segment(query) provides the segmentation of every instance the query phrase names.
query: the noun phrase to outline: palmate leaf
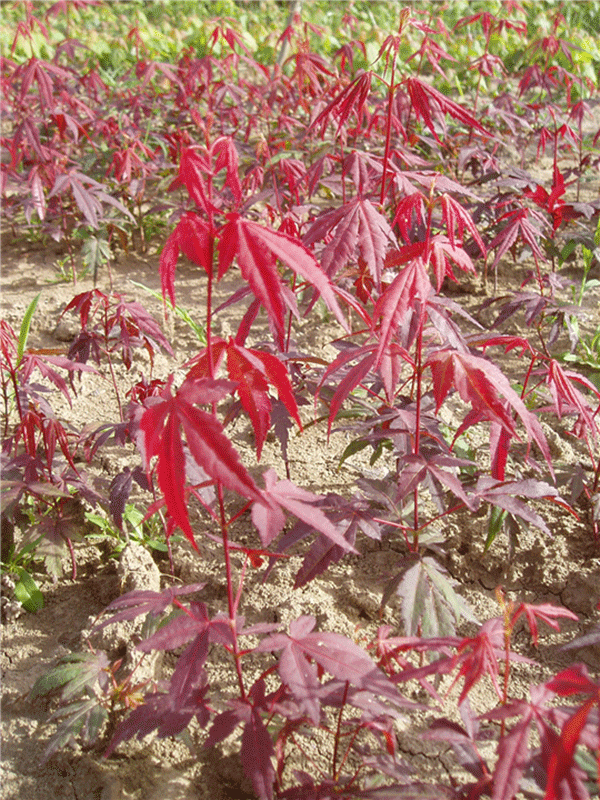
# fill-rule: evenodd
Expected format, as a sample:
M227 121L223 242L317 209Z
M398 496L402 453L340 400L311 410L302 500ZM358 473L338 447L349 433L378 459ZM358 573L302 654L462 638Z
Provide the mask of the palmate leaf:
M263 722L259 712L256 708L251 708L249 718L244 727L241 744L240 757L245 772L252 782L253 787L259 800L273 800L273 786L275 778L275 770L272 763L275 756L275 752L272 740Z
M385 353L389 351L394 336L399 327L405 322L408 312L418 306L422 313L429 297L433 292L433 288L428 278L423 260L416 256L400 272L382 294L378 300L373 312L373 328L378 340L378 347L375 362L376 368L380 366ZM391 254L385 262L389 267L403 262L398 251ZM409 347L409 342L404 345Z
M381 278L388 244L396 242L391 227L387 221L376 209L368 199L357 197L338 208L319 215L303 239L306 244L311 244L335 233L322 252L320 257L323 268L330 277L335 276L348 262L353 256L357 249L368 266L372 278L377 288L381 287Z
M232 339L228 343L221 339L213 339L212 351L213 367L215 371L225 358L229 377L237 385L235 390L238 394L243 407L250 417L256 439L257 457L260 461L261 452L271 423L272 404L269 394L269 383L276 388L280 400L301 429L302 425L286 366L281 360L272 354L254 349L245 348ZM208 353L206 349L190 363L194 364L188 374L188 378L210 377Z
M466 229L469 232L478 246L482 256L486 257L487 251L485 245L470 214L449 194L445 193L438 199L442 206L442 210L443 218L447 228L447 233L451 246L455 248L457 234L459 241L464 243L464 233Z
M146 653L155 650L173 650L189 642L195 642L194 648L200 647L199 637L206 635L213 642L231 645L233 641L232 631L228 620L218 615L211 619L204 603L191 602L185 613L179 614L170 619L153 634L138 644L136 648ZM200 662L205 660L207 653L205 653ZM199 652L196 658L200 658Z
M481 476L471 492L472 499L477 502L484 501L507 512L513 517L518 517L527 523L535 526L550 536L551 532L544 519L520 498L551 501L574 513L568 504L560 498L558 491L555 487L545 482L532 479L525 479L514 481L501 481L489 476Z
M584 664L577 664L562 671L546 684L546 687L560 696L571 696L575 694L584 694L585 700L566 720L562 726L559 739L552 748L547 768L547 784L544 800L557 800L562 797L561 784L577 766L574 760L575 750L583 735L585 726L594 709L600 710L600 683L592 681ZM594 743L596 747L600 745L597 723L595 728Z
M103 757L108 757L121 742L135 737L140 740L156 729L158 738L173 737L182 732L195 716L200 727L205 727L210 719L210 711L205 698L208 688L205 670L199 669L193 686L188 686L188 692L182 696L174 692L163 693L159 692L145 695L144 704L134 709L118 727Z
M291 623L289 634L277 633L263 639L256 649L257 652L283 650L279 668L282 679L301 702L303 698L311 697L314 684L314 672L305 670L303 659L313 661L335 678L348 682L353 687L375 693L377 697L390 701L396 705L405 705L407 701L401 696L394 685L377 666L370 656L360 646L341 634L326 632L313 632L316 621L313 616L303 615Z
M513 247L520 238L529 246L536 261L546 261L546 258L539 245L543 233L530 220L530 215L539 220L539 216L527 208L521 208L508 212L499 219L498 223L506 219L507 223L488 246L490 250L497 248L496 255L491 269L495 269L503 255Z
M226 172L225 185L229 187L234 197L235 202L239 205L242 199L242 192L239 177L239 164L237 151L232 138L227 136L222 136L215 140L212 146L211 151L213 155L217 155L214 171L217 174L221 169L225 168Z
M285 307L283 285L276 268L276 259L280 260L301 278L307 281L320 295L327 306L348 333L349 328L338 304L333 285L310 251L298 240L284 233L272 230L243 218L238 213L229 213L227 217L227 223L219 229L219 279L225 274L236 257L243 277L248 281L253 292L265 308L276 332L279 345L283 350Z
M405 561L405 569L388 584L382 599L382 606L388 601L394 591L402 598L402 614L406 636L415 636L419 630L424 637L450 636L454 633L456 622L462 617L473 622L477 621L466 601L455 592L452 580L444 574L439 564L430 556L410 558Z
M208 199L203 173L209 175L213 174L210 164L200 153L197 147L189 147L182 150L178 177L170 184L170 190L184 184L190 196L194 201L199 209L203 210L208 216L218 210Z
M512 628L519 616L525 615L531 632L533 644L537 646L538 640L538 634L537 619L543 621L553 629L559 631L560 627L556 620L558 618L565 618L575 620L579 617L568 609L547 603L534 605L526 603L521 603L513 613L511 621Z
M175 271L180 251L184 253L187 258L202 268L207 274L211 274L213 255L212 251L214 232L206 222L196 213L188 212L181 219L167 240L161 253L159 265L163 297L169 298L171 305L175 307Z
M344 351L328 366L324 373L318 388L318 395L327 379L333 374L338 371L357 358L362 357L358 363L349 369L338 383L337 388L330 402L328 424L328 436L330 435L333 422L344 401L368 374L375 364L375 352L377 345L366 345Z
M88 690L95 692L97 686L104 688L109 681L107 669L109 665L108 658L104 652L99 651L98 653L71 653L63 657L59 663L39 678L31 690L29 697L33 700L61 689L61 698L65 700Z
M598 434L599 429L595 419L596 415L585 396L575 387L576 383L588 389L595 396L596 400L600 400L600 392L590 380L576 372L564 369L556 360L551 359L547 365L545 379L552 396L555 411L560 419L564 413L576 413L578 420L578 425L581 430L594 436Z
M105 613L109 611L117 611L93 629L99 630L107 625L120 621L134 619L139 616L150 614L156 616L163 613L173 602L176 597L197 592L204 588L205 583L196 583L178 587L170 587L160 592L156 592L148 590L136 590L126 593L110 603L105 609Z
M417 78L407 78L403 83L407 90L411 101L411 105L419 119L421 118L437 140L440 141L435 130L432 113L440 112L449 114L454 118L463 123L467 128L476 130L484 135L493 136L490 132L485 129L475 118L460 105L452 101L428 83Z
M287 480L279 480L274 470L270 469L265 472L264 477L266 487L259 502L252 505L252 520L259 532L263 546L267 546L281 531L285 523L284 509L317 531L323 534L346 552L357 552L344 536L344 528L331 522L316 504L321 498Z
M535 722L539 732L548 727L546 720L548 716L547 704L552 695L546 686L531 686L529 700L518 700L498 707L481 715L481 719L504 720L517 716L519 721L498 741L498 760L494 766L492 800L512 800L519 787L521 779L532 758L529 747L530 731Z
M95 696L72 702L60 708L49 720L54 720L60 717L61 721L56 732L50 740L41 760L41 765L45 764L54 753L65 749L68 745L72 745L77 737L81 738L86 745L97 741L103 727L108 718L108 710L99 704L98 700Z
M373 73L369 70L359 74L357 78L344 89L324 108L310 125L311 129L320 125L320 136L323 137L327 124L334 119L338 122L335 136L337 136L353 111L356 113L359 125L364 113L364 109L371 87Z
M438 411L451 388L457 390L463 401L471 403L475 414L473 422L477 421L477 415L496 423L506 432L507 441L517 436L515 420L509 408L518 415L524 426L530 442L534 441L544 456L553 475L553 470L549 447L537 417L527 409L522 399L515 391L502 371L490 361L477 355L447 349L436 351L430 355L426 365L431 368L433 380L433 388Z
M149 469L152 458L157 455L157 468L158 483L173 521L181 528L192 545L196 548L193 531L190 526L184 488L185 484L185 461L182 432L193 460L216 482L233 491L260 504L266 503L264 497L245 468L218 420L207 412L195 407L196 403L209 404L226 396L235 387L230 381L186 380L175 396L171 395L170 387L166 387L159 398L150 399L140 421L145 467Z

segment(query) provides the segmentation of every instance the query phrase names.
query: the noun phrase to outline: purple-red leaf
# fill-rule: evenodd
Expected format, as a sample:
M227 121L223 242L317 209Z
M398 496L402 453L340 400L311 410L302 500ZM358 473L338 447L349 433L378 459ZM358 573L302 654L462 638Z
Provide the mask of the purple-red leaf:
M119 621L135 619L136 617L150 613L155 616L164 612L172 603L175 597L197 592L204 588L205 583L196 583L178 587L171 587L160 592L156 592L148 590L135 590L119 597L108 605L105 612L117 609L117 612L97 626L98 630L108 625Z
M275 770L272 763L275 753L272 741L257 709L252 708L249 719L245 724L242 738L240 755L242 764L247 776L251 779L254 790L260 800L273 800L273 786L275 778Z
M539 422L533 413L529 411L504 374L494 363L482 357L453 350L440 350L430 355L427 364L431 369L433 378L433 387L438 411L450 388L456 389L463 400L472 404L474 411L485 419L495 422L503 428L511 439L517 436L515 420L509 408L516 413L523 423L529 439L537 444L546 459L548 465L552 471L552 463L548 445Z
M315 505L320 498L308 491L297 486L288 480L278 480L275 470L269 469L264 475L266 488L258 503L254 503L252 509L252 519L259 532L263 545L267 546L282 529L285 522L285 517L282 508L323 534L346 552L358 552L346 541L343 528L331 522L321 510Z

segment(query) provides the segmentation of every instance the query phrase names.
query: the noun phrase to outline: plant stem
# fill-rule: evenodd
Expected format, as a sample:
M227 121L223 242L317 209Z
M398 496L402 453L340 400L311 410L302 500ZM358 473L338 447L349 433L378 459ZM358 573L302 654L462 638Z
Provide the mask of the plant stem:
M246 694L241 665L239 648L237 636L236 612L237 608L236 599L234 596L232 571L231 564L231 557L228 536L228 531L224 505L223 490L221 483L217 485L218 493L218 497L221 521L221 532L225 563L227 591L229 617L232 635L233 644L232 648L241 700L246 700ZM241 593L241 585L237 600L239 604L239 593Z
M349 681L345 682L344 692L338 716L332 764L332 777L337 781L338 775L336 768L337 763L339 743L340 741L343 713L347 699L349 687Z
M418 456L420 449L420 430L422 387L422 352L423 320L421 310L419 309L421 317L419 324L419 330L417 340L416 367L416 378L417 382L416 393L416 411L415 426L414 455ZM419 526L419 522L418 487L415 487L413 497L413 547L415 552L418 552Z
M395 85L395 55L392 61L392 70L388 93L388 103L386 123L386 136L383 163L382 181L381 186L380 203L383 207L385 196L387 171L390 152L391 132L392 108Z

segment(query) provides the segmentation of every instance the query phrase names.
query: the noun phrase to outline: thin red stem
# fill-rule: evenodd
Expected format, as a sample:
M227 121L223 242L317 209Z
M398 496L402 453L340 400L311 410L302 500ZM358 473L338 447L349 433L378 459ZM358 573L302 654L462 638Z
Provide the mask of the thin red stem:
M380 204L383 206L386 190L386 183L390 151L392 110L393 98L395 87L395 55L392 64L391 78L388 93L388 103L386 123L386 136L383 163L382 181L381 185Z

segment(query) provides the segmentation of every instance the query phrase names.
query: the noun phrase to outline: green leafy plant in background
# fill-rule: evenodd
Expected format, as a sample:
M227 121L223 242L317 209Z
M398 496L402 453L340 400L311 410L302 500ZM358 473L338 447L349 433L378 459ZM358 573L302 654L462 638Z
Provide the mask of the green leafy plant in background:
M85 518L90 528L86 536L86 541L95 543L107 540L112 544L111 551L111 557L118 557L127 544L132 541L148 549L160 553L167 553L168 548L163 539L164 527L161 521L154 519L146 520L145 515L132 504L126 504L122 517L122 531L117 528L109 519L94 512L85 512Z

